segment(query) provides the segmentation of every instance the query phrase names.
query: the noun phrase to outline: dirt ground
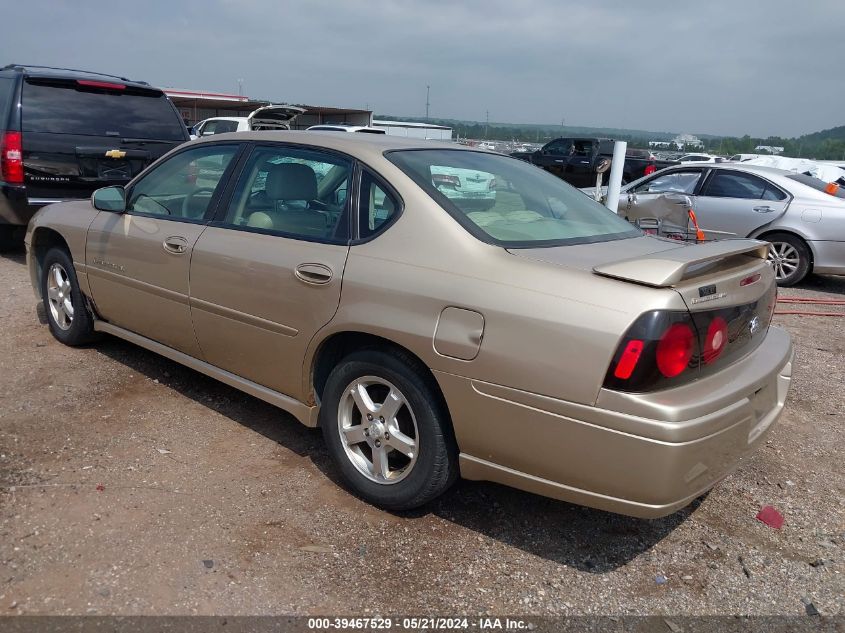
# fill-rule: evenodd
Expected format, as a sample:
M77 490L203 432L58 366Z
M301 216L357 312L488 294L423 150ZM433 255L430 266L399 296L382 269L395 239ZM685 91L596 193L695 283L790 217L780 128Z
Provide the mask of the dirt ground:
M784 414L765 445L742 467L697 504L660 521L636 520L550 500L490 484L463 482L444 498L419 512L397 515L371 508L342 489L318 434L273 407L130 344L109 338L82 350L61 346L37 320L22 253L0 257L0 526L0 613L13 614L533 614L804 614L810 601L824 615L845 614L845 481L841 448L845 430L845 318L778 316L775 323L791 331L798 349L793 388ZM817 277L781 296L845 297L845 278ZM777 531L754 519L765 504L776 506L787 520Z

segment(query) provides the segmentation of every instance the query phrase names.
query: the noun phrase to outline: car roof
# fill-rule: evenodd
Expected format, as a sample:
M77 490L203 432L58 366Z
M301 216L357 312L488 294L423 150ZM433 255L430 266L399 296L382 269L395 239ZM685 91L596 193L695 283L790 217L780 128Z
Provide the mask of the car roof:
M267 131L236 132L212 135L192 141L192 143L217 142L230 140L259 142L263 141L282 142L314 147L322 147L356 156L373 155L380 155L389 150L428 149L439 149L469 151L485 151L475 148L471 148L452 143L379 134L351 134L347 132L324 131L319 134L306 131Z
M160 90L151 86L147 82L129 79L124 77L91 71L73 69L36 66L21 64L10 64L0 68L0 73L13 75L19 73L29 77L53 79L79 79L106 82L119 82L126 85L154 90Z

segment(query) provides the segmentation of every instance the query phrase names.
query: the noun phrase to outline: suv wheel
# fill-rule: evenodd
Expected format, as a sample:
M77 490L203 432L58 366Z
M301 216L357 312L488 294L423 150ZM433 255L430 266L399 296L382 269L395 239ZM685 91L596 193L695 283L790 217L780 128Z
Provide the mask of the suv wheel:
M777 285L784 287L789 287L801 282L808 273L810 268L810 252L808 247L802 239L787 233L776 233L763 237L771 243L768 258L775 270Z
M55 338L66 345L75 346L89 342L94 338L93 318L86 305L84 297L79 287L71 259L67 252L61 248L53 248L46 253L42 266L41 291L49 328Z
M448 416L434 385L412 358L400 353L388 353L376 350L363 350L345 357L331 373L326 384L320 415L320 423L330 454L338 466L344 479L357 494L374 505L394 510L405 510L420 506L442 494L457 478L457 453Z

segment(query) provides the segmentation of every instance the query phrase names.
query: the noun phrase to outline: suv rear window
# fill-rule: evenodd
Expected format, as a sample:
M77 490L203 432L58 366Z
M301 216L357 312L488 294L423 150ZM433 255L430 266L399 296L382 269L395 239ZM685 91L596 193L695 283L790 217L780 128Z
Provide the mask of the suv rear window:
M68 134L179 141L187 139L183 123L165 95L161 91L127 86L121 90L85 87L72 80L45 80L27 79L22 96L22 129L26 132Z

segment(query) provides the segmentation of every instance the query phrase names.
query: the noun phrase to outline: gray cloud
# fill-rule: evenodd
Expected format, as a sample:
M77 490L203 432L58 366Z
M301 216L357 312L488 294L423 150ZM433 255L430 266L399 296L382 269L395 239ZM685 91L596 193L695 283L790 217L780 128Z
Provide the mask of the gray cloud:
M844 124L842 62L845 57L845 4L839 0L710 0L701 3L658 0L585 2L488 0L406 2L381 0L359 1L190 0L182 2L55 2L0 0L0 12L7 23L0 46L0 61L66 65L123 74L165 86L234 92L240 77L249 96L301 103L375 108L378 112L412 116L424 114L425 85L431 85L432 116L482 120L489 109L492 121L537 122L620 127L700 133L790 136Z

